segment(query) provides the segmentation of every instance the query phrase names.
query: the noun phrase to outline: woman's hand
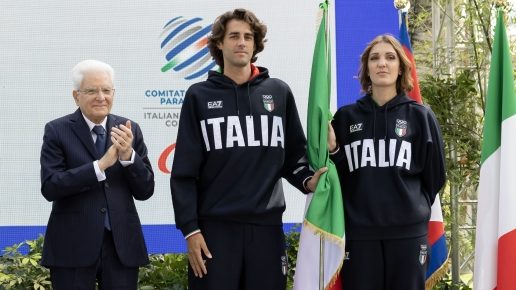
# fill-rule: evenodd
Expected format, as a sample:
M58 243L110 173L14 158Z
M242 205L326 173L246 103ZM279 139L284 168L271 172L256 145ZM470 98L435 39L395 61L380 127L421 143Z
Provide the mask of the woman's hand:
M328 149L330 153L335 152L337 149L337 143L335 133L333 128L331 124L331 122L329 122L328 127L328 140L327 138L328 145Z

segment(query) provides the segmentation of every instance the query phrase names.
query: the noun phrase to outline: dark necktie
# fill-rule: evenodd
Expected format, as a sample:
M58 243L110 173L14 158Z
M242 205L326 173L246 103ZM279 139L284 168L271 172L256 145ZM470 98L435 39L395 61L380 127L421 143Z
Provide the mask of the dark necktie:
M103 156L105 152L106 142L106 137L105 130L102 126L98 125L99 126L94 126L92 130L96 135L97 136L95 144L96 149L100 156Z
M93 127L92 131L96 134L97 138L96 137L95 145L96 149L100 156L103 156L105 152L106 148L106 137L105 130L102 126L98 125L97 125ZM111 230L110 221L108 211L106 211L105 215L104 224L105 228L109 230Z

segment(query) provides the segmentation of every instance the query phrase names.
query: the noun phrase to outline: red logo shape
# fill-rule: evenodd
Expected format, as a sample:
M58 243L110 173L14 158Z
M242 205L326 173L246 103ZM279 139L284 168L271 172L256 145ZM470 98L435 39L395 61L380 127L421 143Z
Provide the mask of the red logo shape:
M171 173L171 169L168 169L167 166L167 161L172 152L175 148L176 147L176 143L173 143L164 150L161 154L158 160L158 167L160 171L166 174L170 174Z

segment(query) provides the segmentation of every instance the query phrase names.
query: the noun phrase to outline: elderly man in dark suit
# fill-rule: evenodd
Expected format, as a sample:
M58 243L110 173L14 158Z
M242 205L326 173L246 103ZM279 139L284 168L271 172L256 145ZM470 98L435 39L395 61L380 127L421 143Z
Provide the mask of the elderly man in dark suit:
M113 83L114 71L108 64L94 60L86 60L77 64L72 71L74 99L79 108L74 113L46 123L41 154L41 190L44 197L53 204L45 236L42 265L50 268L53 290L94 289L97 280L100 289L137 289L138 267L149 263L148 256L139 218L133 199L145 200L151 197L154 191L154 175L147 154L147 149L138 124L110 113L115 93Z

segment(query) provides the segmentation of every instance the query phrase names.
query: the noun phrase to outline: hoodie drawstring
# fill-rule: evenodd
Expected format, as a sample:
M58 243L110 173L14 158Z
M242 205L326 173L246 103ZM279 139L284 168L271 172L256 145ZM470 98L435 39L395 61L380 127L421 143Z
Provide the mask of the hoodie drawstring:
M249 104L250 109L249 110L249 116L252 116L253 114L253 108L250 96L250 82L248 82L247 85L247 92Z
M385 104L385 107L383 108L384 112L384 135L383 139L385 140L387 139L388 125L388 121L387 123L388 117L388 108L389 104ZM373 123L373 141L375 144L376 140L376 111L377 107L380 108L373 103L372 102L373 112L374 113L373 116L374 116Z
M384 118L384 125L385 123L384 130L385 130L384 133L384 139L386 142L388 124L387 119L388 103L385 105Z
M239 102L238 93L237 86L235 85L233 85L234 91L235 91L236 105L237 116L240 116L239 111Z
M373 144L377 143L376 142L376 105L373 103L371 103L373 110L374 114L373 125Z
M248 82L247 85L247 94L249 105L249 110L248 115L251 116L252 116L253 110L253 108L250 95L250 82ZM238 90L236 85L233 86L235 93L236 102L237 110L237 115L240 116L239 107L239 103Z

